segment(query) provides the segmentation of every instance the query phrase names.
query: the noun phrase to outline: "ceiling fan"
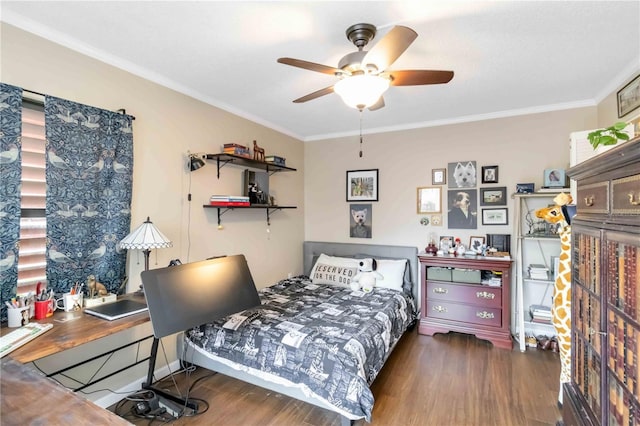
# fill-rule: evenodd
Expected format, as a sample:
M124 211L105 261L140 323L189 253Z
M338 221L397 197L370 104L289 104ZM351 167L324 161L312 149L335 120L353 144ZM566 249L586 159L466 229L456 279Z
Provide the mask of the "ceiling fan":
M382 94L391 86L406 86L440 84L447 83L454 77L454 71L430 70L392 70L388 69L410 45L417 37L417 33L410 28L403 26L395 26L375 45L368 52L362 49L376 36L376 28L373 24L360 23L350 26L346 31L346 37L359 49L344 56L339 62L337 68L293 58L283 57L276 61L280 63L322 73L336 76L339 80L335 85L324 88L294 100L293 103L303 103L334 92L338 93L347 105L360 110L367 108L371 110L377 110L385 106Z

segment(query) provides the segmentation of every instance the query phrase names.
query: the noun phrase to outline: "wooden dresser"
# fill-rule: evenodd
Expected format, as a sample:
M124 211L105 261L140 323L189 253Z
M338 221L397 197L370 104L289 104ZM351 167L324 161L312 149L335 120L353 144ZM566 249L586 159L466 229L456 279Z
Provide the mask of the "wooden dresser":
M421 315L418 333L428 335L440 332L445 333L451 331L473 334L479 338L491 341L497 347L512 349L512 342L509 328L510 316L510 278L511 260L494 258L471 257L447 255L443 256L432 256L424 254L419 256L421 267ZM492 271L502 278L499 286L482 285L479 281L482 271Z
M577 181L577 213L572 222L572 380L564 386L563 422L567 425L640 425L640 265L638 257L640 250L640 139L636 138L569 169L568 175Z

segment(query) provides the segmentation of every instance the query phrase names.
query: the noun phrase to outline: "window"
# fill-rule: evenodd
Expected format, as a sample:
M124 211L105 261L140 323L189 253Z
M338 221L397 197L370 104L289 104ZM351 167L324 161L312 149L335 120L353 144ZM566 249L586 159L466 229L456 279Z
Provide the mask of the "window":
M18 293L23 293L34 290L38 282L46 283L46 219L45 215L46 185L45 123L43 106L24 100L22 116L22 148L21 211L18 265Z

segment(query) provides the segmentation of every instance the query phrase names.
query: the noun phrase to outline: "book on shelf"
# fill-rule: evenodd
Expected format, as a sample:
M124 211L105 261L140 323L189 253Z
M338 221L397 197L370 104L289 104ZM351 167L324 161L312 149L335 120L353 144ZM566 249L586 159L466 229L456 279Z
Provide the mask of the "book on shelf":
M236 155L244 157L250 157L250 152L248 148L236 147L226 147L223 149L223 153L228 154Z
M250 206L250 201L248 196L224 195L212 195L210 198L210 205L215 206Z
M540 188L535 192L548 193L559 193L564 191L568 191L571 189L567 187L546 187L544 186Z
M223 148L240 148L246 150L248 150L248 147L240 144L232 143L225 143L223 146Z
M271 163L282 166L285 166L286 160L285 158L273 155L270 155L265 157L265 162Z

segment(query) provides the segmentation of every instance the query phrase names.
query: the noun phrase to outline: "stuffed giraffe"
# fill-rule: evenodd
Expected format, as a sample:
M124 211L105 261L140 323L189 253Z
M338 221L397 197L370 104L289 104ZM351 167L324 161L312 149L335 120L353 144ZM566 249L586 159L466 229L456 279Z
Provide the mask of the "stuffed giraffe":
M562 407L563 399L562 384L570 382L571 376L571 233L570 218L565 218L562 206L572 203L572 196L560 192L554 199L555 206L538 209L535 216L552 224L559 224L558 232L560 237L561 249L559 260L559 265L555 282L553 295L552 320L557 336L561 363L560 386L558 401L558 405Z

